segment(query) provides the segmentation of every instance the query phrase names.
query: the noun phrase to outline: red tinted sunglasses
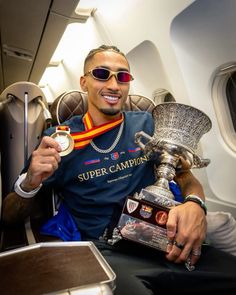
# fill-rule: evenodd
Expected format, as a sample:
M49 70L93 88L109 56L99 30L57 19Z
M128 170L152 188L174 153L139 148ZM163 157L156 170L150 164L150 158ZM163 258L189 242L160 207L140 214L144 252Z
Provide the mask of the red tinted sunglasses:
M106 81L110 79L110 77L114 75L119 83L128 83L133 80L133 78L131 74L127 71L119 71L115 72L105 68L95 68L84 74L86 75L91 74L93 78L102 81Z

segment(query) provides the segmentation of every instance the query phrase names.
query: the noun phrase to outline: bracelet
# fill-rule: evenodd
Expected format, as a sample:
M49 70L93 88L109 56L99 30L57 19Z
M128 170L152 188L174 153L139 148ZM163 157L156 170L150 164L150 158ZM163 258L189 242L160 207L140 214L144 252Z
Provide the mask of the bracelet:
M41 184L36 188L33 190L29 192L24 191L21 187L21 183L25 180L26 176L27 173L24 173L20 175L19 176L17 180L14 185L14 190L20 197L25 198L31 198L35 196L40 189L41 188L42 184Z
M191 201L196 203L200 205L200 206L204 211L206 216L207 214L207 208L205 202L199 197L195 195L190 194L189 196L188 194L187 198L186 196L183 202L184 203L188 202L186 201Z

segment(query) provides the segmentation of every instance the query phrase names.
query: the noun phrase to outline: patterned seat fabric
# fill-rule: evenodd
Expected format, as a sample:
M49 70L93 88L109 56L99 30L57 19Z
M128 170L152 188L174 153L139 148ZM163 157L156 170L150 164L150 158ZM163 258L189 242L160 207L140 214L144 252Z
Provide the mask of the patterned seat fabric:
M52 125L60 124L75 115L79 115L84 114L87 110L88 105L87 104L87 94L83 92L75 90L73 90L64 93L57 98L52 104L50 109L52 116ZM150 99L146 97L139 95L128 95L124 108L124 110L131 111L145 111L152 112L153 108L155 107L155 103Z

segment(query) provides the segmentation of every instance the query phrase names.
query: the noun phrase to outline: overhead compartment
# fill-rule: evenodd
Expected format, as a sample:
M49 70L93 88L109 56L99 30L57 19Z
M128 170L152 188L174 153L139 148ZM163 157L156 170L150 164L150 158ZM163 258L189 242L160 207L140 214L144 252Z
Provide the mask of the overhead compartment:
M67 25L79 1L77 0L39 0L9 0L0 2L0 19L1 41L1 57L2 63L0 63L1 68L0 75L0 92L11 84L20 81L30 81L36 83L39 81L54 52Z

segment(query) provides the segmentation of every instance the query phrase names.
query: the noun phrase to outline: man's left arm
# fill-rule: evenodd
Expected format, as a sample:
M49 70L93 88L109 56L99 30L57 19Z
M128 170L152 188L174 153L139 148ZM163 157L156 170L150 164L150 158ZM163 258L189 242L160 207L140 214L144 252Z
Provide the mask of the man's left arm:
M190 258L190 264L193 265L198 261L201 253L201 247L206 235L206 216L205 197L202 185L195 177L189 169L176 174L175 180L181 188L182 195L184 196L184 203L175 207L170 210L167 225L167 234L170 242L168 249L167 259L176 263L185 262Z

